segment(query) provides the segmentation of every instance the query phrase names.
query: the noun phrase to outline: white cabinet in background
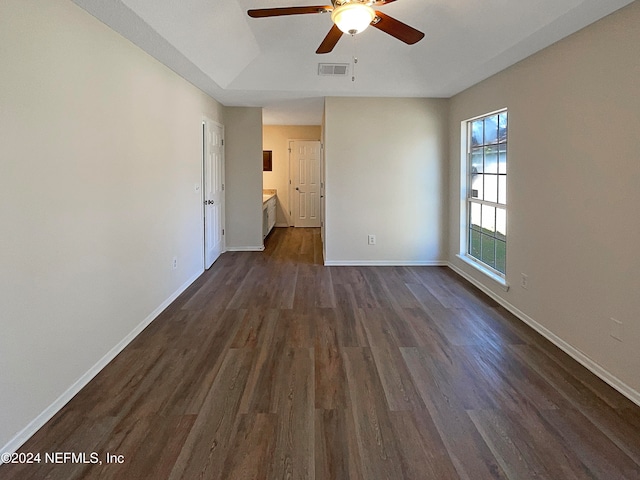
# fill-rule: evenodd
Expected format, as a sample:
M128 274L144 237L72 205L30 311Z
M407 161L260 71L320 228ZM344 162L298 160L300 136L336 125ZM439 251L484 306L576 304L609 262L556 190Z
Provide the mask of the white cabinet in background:
M266 237L274 226L276 222L276 213L277 197L274 195L267 200L263 202L263 238L267 238Z

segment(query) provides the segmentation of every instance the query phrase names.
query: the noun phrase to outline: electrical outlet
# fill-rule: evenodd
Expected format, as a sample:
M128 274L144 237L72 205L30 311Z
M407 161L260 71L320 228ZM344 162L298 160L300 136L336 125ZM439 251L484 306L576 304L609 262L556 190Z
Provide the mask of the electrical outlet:
M521 288L526 289L528 289L529 282L528 275L524 273L521 273Z
M172 262L172 269L175 270L178 268L178 260L177 256L174 256Z
M622 321L620 321L612 317L613 318L610 318L611 323L611 327L610 336L617 340L621 342L623 341L623 325Z
M376 235L370 235L372 234L368 235L368 245L376 245Z

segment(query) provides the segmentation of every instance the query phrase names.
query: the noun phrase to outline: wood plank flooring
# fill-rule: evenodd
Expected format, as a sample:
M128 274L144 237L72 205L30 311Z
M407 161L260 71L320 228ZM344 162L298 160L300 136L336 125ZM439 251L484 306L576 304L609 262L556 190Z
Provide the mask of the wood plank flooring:
M21 452L98 452L102 461L106 452L124 456L124 464L74 464L0 465L1 479L341 479L518 479L640 479L640 409L449 270L435 267L323 267L318 229L274 229L263 253L227 252L23 447Z

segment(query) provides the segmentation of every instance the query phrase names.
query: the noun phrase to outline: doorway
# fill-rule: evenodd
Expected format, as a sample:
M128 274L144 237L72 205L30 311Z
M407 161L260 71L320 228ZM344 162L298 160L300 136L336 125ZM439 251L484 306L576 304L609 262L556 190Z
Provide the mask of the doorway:
M291 140L289 144L290 160L290 196L292 207L291 214L293 227L321 227L321 199L322 194L321 171L321 141Z

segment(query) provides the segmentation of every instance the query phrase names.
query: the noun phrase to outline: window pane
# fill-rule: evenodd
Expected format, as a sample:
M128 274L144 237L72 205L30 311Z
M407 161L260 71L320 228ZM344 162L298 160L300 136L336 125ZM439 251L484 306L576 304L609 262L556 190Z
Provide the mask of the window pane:
M498 143L498 114L490 117L485 118L484 123L484 144L491 144Z
M483 153L484 149L481 147L472 149L471 154L470 162L471 166L471 174L480 173L484 173L483 166Z
M483 120L476 120L471 123L471 147L482 145L483 141L484 134L483 125Z
M481 236L480 232L473 230L469 231L469 254L476 258L480 259L481 255Z
M495 252L496 240L493 238L483 234L482 237L482 244L481 261L494 268L495 268Z
M497 202L501 204L505 204L507 203L506 199L507 195L506 175L499 175L498 178L498 198Z
M495 269L499 271L504 274L506 273L506 244L504 241L496 240L496 250Z
M496 208L496 237L501 240L506 240L506 210L501 208Z
M484 182L483 177L485 176L481 174L472 175L471 188L470 196L473 198L484 199Z
M484 173L498 173L498 150L497 146L486 146L484 152Z
M486 205L482 205L482 224L483 232L493 234L495 231L495 207L490 206Z
M505 174L507 173L507 155L506 148L507 148L505 144L501 144L500 146L499 144L499 159L498 163L499 163L498 173Z
M498 202L498 175L490 175L486 174L488 175L484 175L484 200L492 202Z
M508 124L507 119L507 112L501 112L503 113L499 114L498 127L499 127L498 134L499 141L502 143L507 141L507 128Z
M470 205L470 224L471 228L479 230L481 229L481 205L477 203L471 202Z

